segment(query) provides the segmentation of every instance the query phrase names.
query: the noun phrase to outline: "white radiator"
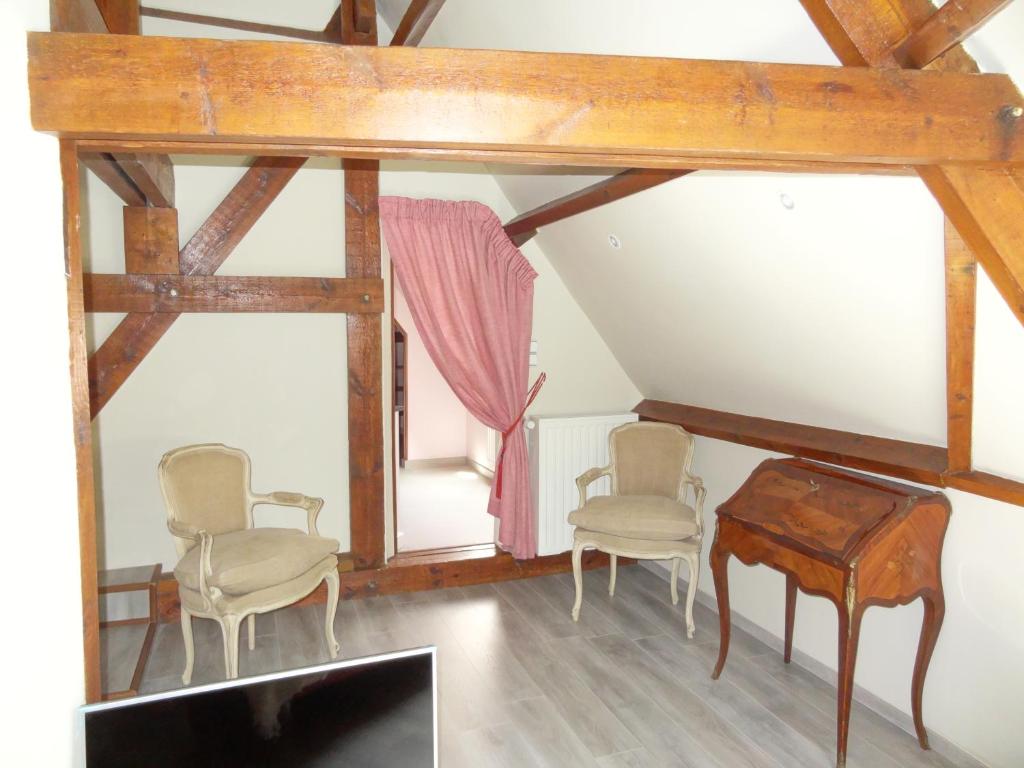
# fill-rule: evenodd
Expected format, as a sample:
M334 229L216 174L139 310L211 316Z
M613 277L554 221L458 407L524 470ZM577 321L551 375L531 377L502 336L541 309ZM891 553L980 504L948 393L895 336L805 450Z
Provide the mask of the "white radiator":
M532 417L526 422L531 471L531 485L537 513L538 555L548 555L564 552L572 549L572 527L566 521L568 514L578 506L579 496L575 481L578 476L590 468L607 466L608 460L608 434L617 425L638 421L637 413L568 417ZM589 487L589 495L609 494L609 478L601 478Z

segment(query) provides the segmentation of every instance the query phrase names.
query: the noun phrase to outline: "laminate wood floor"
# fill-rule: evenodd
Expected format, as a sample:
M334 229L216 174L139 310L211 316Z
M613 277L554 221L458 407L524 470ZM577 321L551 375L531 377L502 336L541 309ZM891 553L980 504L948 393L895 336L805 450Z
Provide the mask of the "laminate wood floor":
M699 605L695 609L697 637L686 640L681 606L670 605L668 584L640 566L620 567L616 597L607 596L607 569L585 573L585 600L579 624L569 618L574 586L569 574L517 581L349 601L340 603L335 628L345 658L425 645L438 647L440 753L443 768L535 767L691 766L705 768L828 766L834 765L835 690L802 668L783 664L780 654L734 626L729 661L719 682L709 679L718 646L717 616ZM257 617L257 649L248 651L243 630L239 664L242 676L328 661L322 630L323 606L284 609ZM854 704L848 759L849 768L952 767L952 763L936 753L919 750L915 739L865 707ZM178 624L160 625L143 681L142 694L179 687L185 654ZM196 659L193 684L223 680L223 659L218 626L212 621L195 619Z

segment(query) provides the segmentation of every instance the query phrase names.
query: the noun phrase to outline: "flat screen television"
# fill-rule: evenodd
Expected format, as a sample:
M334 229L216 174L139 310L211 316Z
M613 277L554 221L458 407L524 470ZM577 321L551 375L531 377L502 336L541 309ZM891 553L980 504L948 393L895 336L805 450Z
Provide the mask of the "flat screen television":
M109 768L181 766L327 768L412 768L438 766L435 649L431 647L348 660L82 707L86 768Z

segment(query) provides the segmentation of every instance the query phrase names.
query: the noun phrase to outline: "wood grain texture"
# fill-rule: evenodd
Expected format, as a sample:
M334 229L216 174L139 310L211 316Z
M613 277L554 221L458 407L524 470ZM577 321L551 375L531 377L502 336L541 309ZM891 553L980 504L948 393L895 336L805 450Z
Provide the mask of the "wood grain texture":
M179 268L182 275L209 274L215 272L303 164L306 158L257 158L253 165L179 253ZM175 321L177 314L129 313L89 359L89 384L92 417L94 418Z
M106 24L97 4L96 0L50 0L50 8L51 30L59 32L73 32L102 34L108 32Z
M947 218L945 224L946 341L947 433L948 459L948 471L953 473L970 471L972 464L972 436L977 267L974 257Z
M382 391L382 335L381 318L377 315L350 315L346 317L347 327L348 410L350 514L350 546L358 568L377 568L384 564L385 549L384 518L384 435ZM344 166L346 250L345 257L347 277L381 279L380 229L378 209L379 171L377 162L349 161Z
M580 190L533 209L516 217L504 225L504 231L519 247L533 236L538 228L590 210L662 184L692 172L688 170L677 171L665 170L630 169Z
M964 41L999 11L1009 4L1010 0L947 0L925 21L912 32L894 51L895 58L904 67L923 68L950 49Z
M276 25L178 11L142 6L140 10L140 15L148 17L251 32L293 38L313 42L328 42L329 38L325 31L300 29L288 26Z
M625 167L650 169L764 171L783 173L856 174L907 176L917 175L912 166L848 161L825 161L695 157L630 154L615 156L581 152L533 152L527 155L506 150L482 150L454 149L432 150L341 145L277 143L256 145L249 143L199 141L82 139L79 146L90 151L151 151L172 154L252 155L310 157L334 157L369 160L459 160L465 162L514 162L525 165L550 165L612 168L617 170Z
M1004 119L1005 108L1022 100L1007 76L775 64L376 46L321 46L287 43L29 33L29 62L32 117L35 128L81 138L160 139L381 146L415 149L502 149L519 157L546 151L765 159L844 160L903 165L910 163L1024 163L1024 142L1018 122ZM134 109L134 95L144 89L148 109Z
M111 153L80 152L80 161L102 181L129 206L141 207L146 205L146 198L113 157Z
M97 541L91 422L89 411L89 394L83 287L81 231L81 179L76 145L63 139L60 143L60 162L63 187L64 239L70 345L69 351L76 472L78 491L78 521L85 677L85 696L88 703L99 701L102 692L100 663Z
M109 32L116 34L131 34L136 35L141 34L140 27L140 6L138 0L95 0Z
M419 45L431 25L444 4L444 0L411 0L408 7L399 24L390 43L391 46L401 46L405 45L414 46Z
M126 272L146 274L176 274L178 270L178 217L176 208L158 208L129 206L123 209L125 260Z
M779 452L939 486L946 465L946 451L940 447L864 435L837 430L747 416L661 401L643 400L634 410L643 419L678 424L691 433L757 448Z
M1020 321L1024 324L1024 173L1021 169L1007 170L942 166L918 168L921 177ZM936 10L928 0L800 0L842 63L856 66L866 64L884 68L901 66L894 53L897 46L924 23ZM979 71L976 63L958 44L931 64L930 68L969 74ZM1022 100L1018 91L997 114L1004 127L1005 140L1012 143L1024 120L1015 112Z
M633 409L644 420L678 424L694 434L749 446L936 486L954 488L990 498L1024 506L1024 483L983 472L948 472L947 450L940 447L793 423L759 418L662 401L644 400Z
M829 598L837 608L839 626L836 761L838 768L846 766L854 676L861 618L865 609L873 605L892 607L923 598L925 615L912 679L911 694L913 717L920 747L930 749L922 712L924 679L945 613L940 558L951 511L949 502L941 493L896 484L797 459L770 459L761 463L736 493L717 508L716 535L709 557L720 607L721 646L712 679L720 678L731 642L727 570L728 557L735 555L747 565L763 564L785 573L788 584L785 656L787 662L792 634L792 587Z
M173 167L170 157L166 155L113 153L114 159L143 195L150 206L174 208L175 192Z
M184 313L263 312L340 313L380 314L384 309L383 283L382 279L231 276L203 275L184 276L161 274L86 274L84 283L86 312Z

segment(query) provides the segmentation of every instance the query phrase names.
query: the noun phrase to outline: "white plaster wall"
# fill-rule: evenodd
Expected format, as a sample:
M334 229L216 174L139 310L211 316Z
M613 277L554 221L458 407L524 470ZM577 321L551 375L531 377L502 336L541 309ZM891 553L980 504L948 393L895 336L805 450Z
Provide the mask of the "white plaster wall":
M325 498L320 532L340 539L342 551L348 548L348 505L344 318L332 315L249 314L245 315L188 315L181 317L104 408L94 425L100 493L101 557L106 568L161 561L168 570L175 562L173 543L166 530L155 468L163 452L194 442L223 442L245 448L253 458L253 485L260 490L295 490ZM594 412L631 408L641 397L535 243L524 251L541 275L536 282L534 332L540 347L540 369L548 371L549 380L533 409L538 412ZM317 160L300 171L220 269L222 274L342 276L344 247L343 180L337 161ZM382 193L478 200L492 206L504 221L514 214L493 178L478 166L386 164L382 176ZM180 157L175 164L181 238L184 242L244 172L235 159ZM123 272L121 202L90 174L88 187L89 221L87 239L91 270L103 272ZM266 507L257 509L258 525L302 526L291 510ZM91 317L93 345L102 341L120 318L111 314ZM385 414L390 414L390 349L385 345ZM390 531L390 465L385 478ZM390 422L386 442L390 451Z
M395 317L407 333L408 366L407 370L408 436L407 459L414 460L466 457L467 453L467 424L468 412L449 387L430 357L412 317L404 297L396 281L395 288Z
M5 496L4 522L7 544L0 562L0 601L6 611L0 641L3 657L5 694L0 701L3 735L0 739L0 764L8 766L63 766L76 764L75 709L84 699L77 513L77 493L68 372L68 332L62 232L62 200L57 140L34 132L29 123L25 39L26 30L49 30L49 4L43 0L15 0L0 3L0 142L6 148L4 164L5 182L0 188L0 217L3 223L7 293L0 309L0 342L6 358L2 387L5 408L2 424L4 459L0 476Z

